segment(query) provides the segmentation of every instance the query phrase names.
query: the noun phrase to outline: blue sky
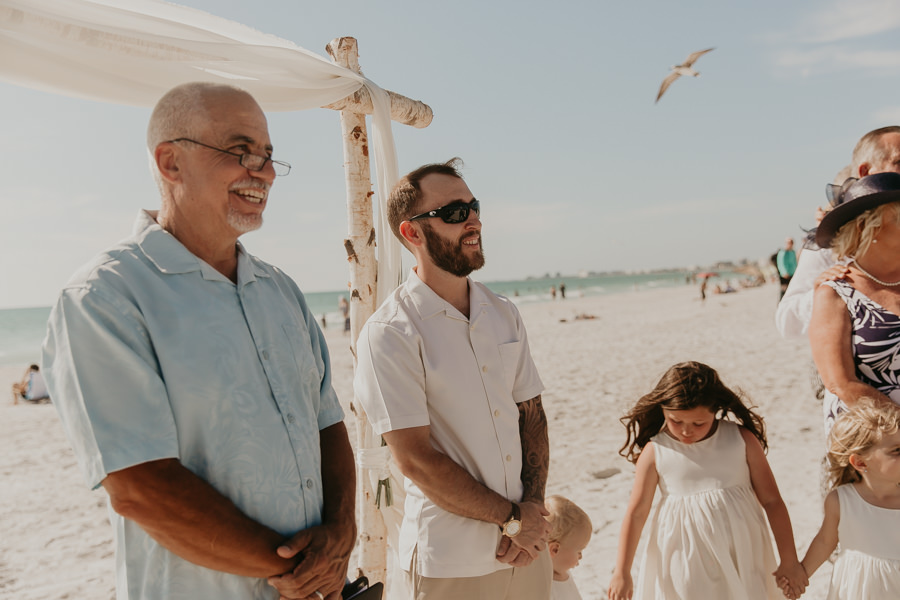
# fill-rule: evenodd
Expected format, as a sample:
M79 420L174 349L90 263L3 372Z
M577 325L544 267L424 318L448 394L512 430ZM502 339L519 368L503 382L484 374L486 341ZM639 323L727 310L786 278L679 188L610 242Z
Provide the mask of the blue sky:
M431 104L436 118L426 130L394 125L401 172L455 155L464 158L466 181L482 203L487 265L477 277L484 280L516 279L545 273L677 267L770 255L788 235L797 238L823 200L823 186L847 163L858 136L875 127L900 123L900 43L900 3L883 0L707 1L471 1L448 2L352 0L344 2L187 0L179 2L287 39L322 55L327 41L346 34L358 38L363 72L379 85ZM5 187L0 235L0 308L49 305L72 272L96 253L127 235L139 208L155 208L159 202L147 168L144 134L149 110L66 98L0 83L0 129L6 142L0 150ZM250 251L283 268L307 291L344 290L348 276L342 243L347 227L338 113L326 109L268 115L277 157L295 165L292 174L275 182L262 230L243 237ZM702 77L677 80L658 104L653 104L661 79L692 51L716 46L695 64Z

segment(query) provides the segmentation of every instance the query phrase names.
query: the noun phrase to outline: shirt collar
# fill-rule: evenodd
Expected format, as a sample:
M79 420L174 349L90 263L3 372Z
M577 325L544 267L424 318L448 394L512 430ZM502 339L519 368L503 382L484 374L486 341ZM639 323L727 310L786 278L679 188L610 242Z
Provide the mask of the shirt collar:
M451 317L461 319L466 319L458 310L440 296L419 278L414 268L410 272L406 285L410 297L416 307L420 317L424 319L443 313ZM470 311L470 321L477 314L474 308L490 304L489 300L482 289L467 277Z
M156 221L157 211L141 210L133 227L133 233L141 250L148 259L163 274L180 274L199 271L205 279L227 279L204 261L193 254L173 236L162 228ZM269 277L259 261L247 253L241 242L237 242L238 264L238 281L240 286L255 281L257 277Z

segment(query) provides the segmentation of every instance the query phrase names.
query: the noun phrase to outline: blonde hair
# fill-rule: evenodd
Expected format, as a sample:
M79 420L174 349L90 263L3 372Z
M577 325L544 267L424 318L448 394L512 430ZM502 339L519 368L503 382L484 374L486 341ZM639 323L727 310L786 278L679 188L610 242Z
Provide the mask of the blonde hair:
M829 483L832 489L844 484L860 481L862 477L849 461L852 455L866 456L886 435L892 435L900 429L900 407L878 403L869 398L862 398L855 407L840 416L835 422L829 435L829 450L827 456L829 464Z
M895 210L895 222L900 225L900 202L890 202L865 211L854 219L846 223L839 228L832 241L831 246L832 251L837 258L861 256L868 250L876 236L879 229L885 221L885 215L892 206Z
M560 542L576 529L583 527L592 530L592 523L586 512L569 499L558 495L551 495L545 501L545 506L550 513L547 519L551 526L548 542Z

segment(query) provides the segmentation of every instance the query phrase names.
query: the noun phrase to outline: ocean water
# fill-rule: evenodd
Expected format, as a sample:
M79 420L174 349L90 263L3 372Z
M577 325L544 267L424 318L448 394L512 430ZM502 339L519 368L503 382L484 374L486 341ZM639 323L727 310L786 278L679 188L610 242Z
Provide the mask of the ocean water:
M642 274L614 274L585 277L571 276L534 278L518 281L485 282L493 292L512 298L516 303L551 301L551 287L557 288L557 300L561 299L558 290L561 281L565 283L567 297L572 298L685 285L688 273L674 271L662 273ZM25 368L28 364L39 362L41 345L43 341L50 310L49 306L36 308L0 309L0 366L13 366ZM338 329L343 327L343 320L337 306L340 295L347 296L347 292L314 292L305 294L309 307L321 322L324 317L327 329Z

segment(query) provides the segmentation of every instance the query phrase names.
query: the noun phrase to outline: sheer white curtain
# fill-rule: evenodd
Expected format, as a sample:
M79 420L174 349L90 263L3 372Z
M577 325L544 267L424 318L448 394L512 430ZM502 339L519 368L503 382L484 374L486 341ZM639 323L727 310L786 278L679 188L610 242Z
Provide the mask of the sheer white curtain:
M378 304L400 280L400 245L388 231L384 201L396 180L398 167L391 129L389 98L385 92L369 80L291 42L197 10L154 0L0 0L0 80L53 93L120 104L152 107L163 93L176 85L191 81L209 81L234 84L249 91L266 111L286 111L316 108L340 100L365 85L373 100L372 136L378 196Z

